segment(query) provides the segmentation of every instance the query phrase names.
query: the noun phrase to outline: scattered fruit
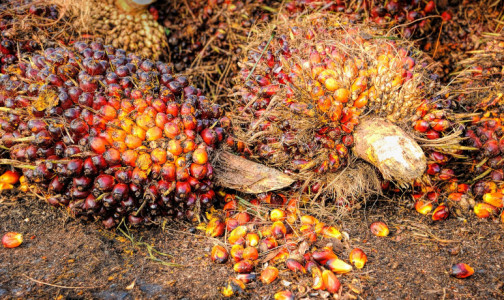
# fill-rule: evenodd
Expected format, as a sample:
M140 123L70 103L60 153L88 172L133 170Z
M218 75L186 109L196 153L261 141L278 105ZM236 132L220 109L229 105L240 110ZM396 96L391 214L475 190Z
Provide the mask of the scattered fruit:
M2 238L2 243L5 248L15 248L21 245L23 241L23 237L21 233L13 232L7 232Z
M350 261L356 268L361 269L363 268L367 261L367 256L361 249L357 248L356 248L351 251L349 259Z
M371 224L370 227L371 231L375 236L384 237L389 235L389 229L387 225L383 222L379 221Z
M466 278L474 274L474 269L468 265L464 263L460 263L453 265L451 271L451 275L457 278Z

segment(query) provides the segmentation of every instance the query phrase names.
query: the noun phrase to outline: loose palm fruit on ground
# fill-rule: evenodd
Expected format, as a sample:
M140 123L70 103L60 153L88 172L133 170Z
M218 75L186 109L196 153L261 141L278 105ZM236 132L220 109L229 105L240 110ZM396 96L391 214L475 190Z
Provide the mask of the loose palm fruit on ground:
M435 221L444 220L448 218L449 214L449 210L447 206L445 205L440 205L433 211L432 218Z
M269 284L276 280L278 276L279 271L278 270L276 267L269 266L265 268L261 273L260 279L262 283L267 284Z
M322 274L323 281L325 289L329 292L331 293L335 293L339 290L341 285L338 279L334 273L329 270L324 270Z
M217 145L222 136L208 140L203 134L208 131L221 132L219 121L221 110L204 96L201 91L189 85L187 78L173 73L170 65L149 60L97 42L90 43L78 42L71 48L48 48L34 55L23 56L18 64L22 73L8 71L0 76L1 132L1 143L7 148L14 167L18 166L29 183L37 186L39 191L50 192L49 204L56 206L68 206L74 214L92 219L100 218L108 228L125 217L131 224L147 222L158 216L170 216L192 219L214 202L212 165L204 159ZM160 135L153 140L148 140L148 133L157 130ZM209 234L219 236L220 225L216 225L215 231ZM177 127L177 134L173 137L171 125Z
M349 260L356 268L361 269L363 268L367 261L367 256L361 249L357 248L356 248L351 251Z
M436 88L436 83L430 79L427 66L422 63L422 57L414 55L412 44L372 38L386 33L359 26L344 26L336 16L314 14L300 20L282 20L270 25L251 37L250 50L242 57L240 74L236 79L236 98L233 104L233 132L237 141L246 142L251 158L278 169L299 181L296 186L319 198L329 193L332 199L342 199L348 203L346 196L357 197L363 191L381 191L379 176L370 165L377 168L385 179L390 179L401 185L406 185L423 176L427 166L426 156L434 147L435 141L423 149L414 141L411 134L426 138L430 131L434 132L433 139L437 140L449 133L453 127L443 98L432 95L432 90ZM420 119L427 123L419 130L411 130ZM366 160L369 164L354 161L356 157Z
M219 245L215 245L212 249L211 256L212 261L219 263L225 263L228 259L228 255L229 257L227 250L223 247Z
M279 291L281 292L277 292L274 296L274 299L277 300L294 300L295 298L294 294L290 291Z
M19 246L23 242L23 238L22 234L15 232L7 232L2 238L2 243L5 248L15 248Z
M370 225L370 229L373 234L380 237L384 237L389 235L389 229L387 225L383 222L379 221L380 222L375 222Z
M466 278L474 274L474 269L468 265L464 263L459 263L454 265L453 264L451 271L450 275L451 275L457 278Z

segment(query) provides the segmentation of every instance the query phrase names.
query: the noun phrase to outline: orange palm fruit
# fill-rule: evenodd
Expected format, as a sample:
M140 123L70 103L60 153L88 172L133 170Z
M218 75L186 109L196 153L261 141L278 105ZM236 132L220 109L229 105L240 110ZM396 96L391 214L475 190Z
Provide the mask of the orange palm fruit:
M234 264L233 268L236 273L249 273L253 271L254 267L254 265L252 261L245 259L246 260L242 260Z
M250 215L246 212L240 212L233 217L238 221L239 225L244 225L248 223L251 219Z
M229 257L227 250L223 247L219 245L215 245L212 249L211 254L211 260L217 263L225 263L228 259L228 255Z
M370 227L371 231L375 236L384 237L389 235L389 229L387 225L383 222L379 221L371 224Z
M250 247L254 247L258 246L259 242L260 239L258 234L254 233L248 233L245 238L246 244L246 245Z
M273 209L270 213L270 219L272 222L283 221L285 220L286 216L285 211L284 211L280 209Z
M454 265L453 264L451 271L450 275L451 275L457 278L466 278L474 274L474 269L468 265L464 263L459 263Z
M244 238L247 233L247 228L244 226L238 226L229 234L228 241L231 245L233 245L239 241L242 240L244 241Z
M274 299L277 300L293 300L295 299L294 294L290 291L280 291L276 293L275 292Z
M321 233L322 233L324 237L331 238L335 238L340 240L342 239L342 235L340 231L338 230L333 226L326 226L322 229Z
M331 293L337 293L341 285L338 279L334 273L328 270L324 270L322 274L323 283L326 290Z
M504 199L504 195L500 192L496 192L492 193L485 193L483 196L483 200L484 202L496 207L501 208L504 206L503 199ZM1 178L0 180L1 182Z
M20 246L23 241L23 237L21 233L13 232L7 232L2 238L2 243L5 248L15 248L19 246Z
M13 184L14 184L18 183L20 176L20 175L18 172L9 170L0 176L0 183Z
M235 262L238 262L245 258L244 255L244 248L242 245L236 244L232 246L230 253L231 257L233 258Z
M244 283L240 280L232 278L228 281L226 286L221 289L221 294L226 297L231 297L231 296L240 294L244 292L246 288Z
M321 270L318 266L313 266L315 267L312 267L310 272L311 272L313 280L312 288L316 290L323 290L324 288L324 283L322 275L323 274Z
M329 268L332 272L339 274L347 273L351 271L352 271L352 266L337 258L333 258L333 259L328 260L324 265Z
M477 203L474 207L473 209L475 214L480 218L487 218L493 215L497 209L496 207L487 203Z
M289 258L290 254L288 250L286 248L282 248L275 257L270 260L271 263L273 264L277 264L281 263L285 261Z
M277 268L272 266L267 266L261 273L260 278L261 282L265 284L269 284L276 280L278 276L279 272Z
M225 229L225 223L221 220L218 218L214 218L212 219L211 219L206 228L206 235L212 237L219 237L224 235Z
M278 222L274 222L271 227L271 231L275 237L280 238L286 235L287 230L285 226L282 221L276 221Z
M419 199L415 203L415 210L421 214L425 215L431 212L433 208L433 206L432 202Z
M301 224L306 225L314 225L319 222L315 217L308 215L305 215L301 216Z
M330 248L326 247L323 248L313 252L312 254L312 258L319 263L323 265L329 260L331 259L335 259L338 257L337 256Z
M248 259L253 261L258 259L259 256L257 248L253 247L248 247L243 250L243 257L244 259Z
M367 261L367 257L365 253L360 249L358 248L356 248L351 251L349 258L350 261L356 268L361 269L363 268Z

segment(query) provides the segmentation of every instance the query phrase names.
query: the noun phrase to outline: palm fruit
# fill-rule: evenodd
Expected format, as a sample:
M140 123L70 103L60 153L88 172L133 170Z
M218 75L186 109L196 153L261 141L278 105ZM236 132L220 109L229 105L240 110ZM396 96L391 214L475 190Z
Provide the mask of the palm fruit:
M232 117L235 140L226 144L239 151L238 142L246 143L249 157L281 170L299 181L298 187L317 197L326 193L336 200L348 196L359 197L363 191L380 191L379 180L371 166L355 159L360 158L375 166L386 179L405 185L421 178L428 163L424 151L429 154L436 145L453 138L455 144L457 134L447 136L453 126L445 98L433 94L438 84L431 79L424 64L408 42L390 41L384 32L360 26L342 25L336 16L313 14L299 20L278 21L251 37L250 49L241 63L241 71L236 80L238 97L234 101ZM430 140L427 146L420 148L412 136Z
M132 224L147 222L158 216L168 215L193 219L196 212L212 205L215 193L212 189L213 170L208 157L222 138L220 125L221 108L209 102L200 90L190 86L186 77L173 74L171 66L160 62L155 62L97 42L90 43L78 42L71 48L47 48L38 54L24 56L16 66L20 72L8 72L0 76L0 100L1 144L7 149L13 166L21 168L27 181L38 186L38 193L48 193L47 201L54 206L68 206L73 213L89 218L100 217L108 228L124 217ZM215 134L216 138L208 138L208 132Z

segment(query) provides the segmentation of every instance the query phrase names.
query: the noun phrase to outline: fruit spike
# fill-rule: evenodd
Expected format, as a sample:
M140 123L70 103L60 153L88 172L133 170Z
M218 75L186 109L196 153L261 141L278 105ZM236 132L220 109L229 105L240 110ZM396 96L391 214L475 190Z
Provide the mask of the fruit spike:
M299 186L311 191L317 197L330 194L332 198L359 197L362 192L379 192L378 174L360 160L356 162L355 157L362 158L379 170L385 179L390 179L403 186L421 178L427 167L426 155L436 143L443 144L453 140L444 134L453 131L443 97L434 97L435 82L428 76L428 69L420 56L413 56L410 43L372 37L385 36L384 32L366 27L343 25L336 15L311 14L304 18L271 25L268 29L251 38L250 51L242 58L240 75L236 78L238 95L233 108L233 124L237 140L246 141L252 158L279 169L299 181ZM434 141L424 148L418 145L416 137L443 138L442 142ZM353 184L349 185L344 172L354 172L350 177ZM446 170L441 177L447 178L451 173ZM430 130L436 133L429 135ZM426 121L419 124L420 119Z
M151 221L154 217L167 215L194 220L195 211L212 205L215 194L212 189L213 169L207 158L223 137L207 140L201 134L209 130L221 132L219 121L221 110L204 96L200 90L190 86L186 77L173 74L170 66L160 62L154 62L99 43L76 42L72 48L46 48L42 53L22 58L23 72L0 74L1 120L17 120L1 126L1 142L9 151L11 158L23 165L34 167L22 169L27 182L38 185L38 191L47 190L53 195L48 202L56 206L68 206L73 213L90 218L99 216L107 227L114 225L123 218L134 224ZM166 132L167 124L176 124L177 135L169 136ZM217 224L211 235L218 236L223 228ZM15 178L7 173L1 176L11 183Z

